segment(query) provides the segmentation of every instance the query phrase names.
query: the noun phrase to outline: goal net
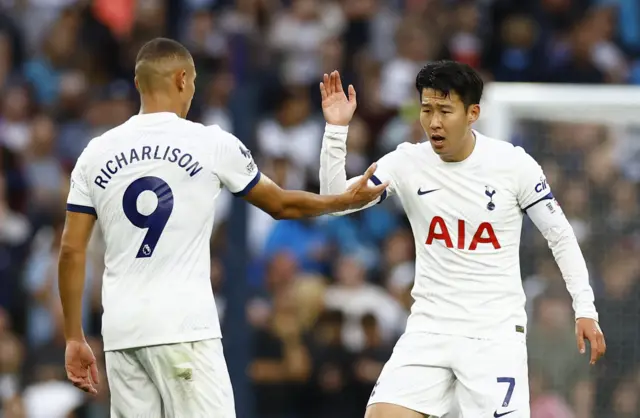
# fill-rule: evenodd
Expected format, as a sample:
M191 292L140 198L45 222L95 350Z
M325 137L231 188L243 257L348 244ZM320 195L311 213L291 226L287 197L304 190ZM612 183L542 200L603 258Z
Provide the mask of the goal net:
M587 261L601 324L607 340L607 354L595 368L588 365L588 353L582 357L577 351L573 328L571 301L546 242L527 219L524 226L521 253L522 273L528 302L529 328L529 365L532 411L555 410L571 415L552 415L581 418L639 416L640 362L640 93L639 87L492 83L486 89L478 129L486 135L510 141L525 148L542 166L554 193L573 227Z

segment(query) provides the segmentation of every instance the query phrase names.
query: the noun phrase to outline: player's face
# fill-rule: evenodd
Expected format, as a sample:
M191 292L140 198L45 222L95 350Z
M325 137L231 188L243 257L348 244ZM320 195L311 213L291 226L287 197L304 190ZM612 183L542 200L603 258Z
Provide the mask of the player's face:
M465 142L470 138L468 134L472 123L478 118L479 105L472 105L467 109L457 93L452 91L449 95L445 95L441 92L430 89L422 89L420 121L435 152L445 161L457 161L457 158L465 148Z

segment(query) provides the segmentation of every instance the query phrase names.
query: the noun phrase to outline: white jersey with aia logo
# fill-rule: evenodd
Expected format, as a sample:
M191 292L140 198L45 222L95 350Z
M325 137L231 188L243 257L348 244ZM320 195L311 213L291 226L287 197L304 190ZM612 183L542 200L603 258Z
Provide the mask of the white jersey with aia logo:
M476 143L472 154L462 162L443 162L433 150L430 143L404 144L378 161L378 168L374 176L380 181L391 181L387 193L398 195L413 229L416 249L416 276L412 294L415 300L406 331L419 331L475 337L518 338L517 333L524 334L526 327L525 298L520 273L519 252L523 215L530 207L543 205L549 217L563 216L560 208L553 196L540 166L521 148L506 142L488 138L475 131ZM587 287L583 305L592 315L593 299L591 289Z
M403 144L379 160L373 183L389 182L386 195L397 195L412 226L416 250L416 272L412 295L414 300L406 331L397 343L391 357L384 367L369 400L368 405L382 403L399 405L426 415L439 417L451 412L455 403L462 418L526 418L530 416L527 366L525 297L520 273L519 250L523 216L526 212L548 242L572 297L576 317L598 318L585 262L570 225L552 194L540 167L523 149L504 142L486 137L474 131L476 142L471 155L462 162L443 162L428 143ZM347 128L328 125L325 132L320 172L321 190L324 194L341 192L348 186L345 169Z
M102 291L104 308L103 333L105 350L112 350L220 338L220 328L210 281L210 239L214 217L214 202L224 185L235 194L242 195L258 182L260 174L249 152L237 138L215 126L208 127L182 119L171 113L138 114L125 123L92 140L79 158L73 171L67 210L95 214L106 241L105 268Z

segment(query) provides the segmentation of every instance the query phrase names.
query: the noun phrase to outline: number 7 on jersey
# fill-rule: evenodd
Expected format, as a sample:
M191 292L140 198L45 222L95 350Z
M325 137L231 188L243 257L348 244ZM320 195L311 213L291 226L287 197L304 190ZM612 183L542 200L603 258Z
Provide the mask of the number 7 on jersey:
M131 183L125 191L122 204L125 215L135 227L148 230L137 253L136 258L147 258L151 257L172 212L174 202L172 190L166 182L157 177L147 176L138 179ZM157 196L157 206L154 211L147 215L142 214L138 211L137 204L138 197L145 191L151 191Z

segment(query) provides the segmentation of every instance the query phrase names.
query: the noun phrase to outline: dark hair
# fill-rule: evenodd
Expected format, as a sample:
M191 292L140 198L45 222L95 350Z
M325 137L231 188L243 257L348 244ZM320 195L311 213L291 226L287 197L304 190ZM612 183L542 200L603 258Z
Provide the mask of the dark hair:
M192 57L188 49L178 42L171 39L159 37L145 43L138 52L136 59L136 64L137 64L143 61L152 61L170 58L186 59L190 60Z
M480 76L473 68L466 64L448 60L432 61L425 65L419 72L416 79L416 88L421 96L424 89L432 89L447 96L454 91L461 99L466 109L473 104L479 104L482 96L483 88L484 84Z

